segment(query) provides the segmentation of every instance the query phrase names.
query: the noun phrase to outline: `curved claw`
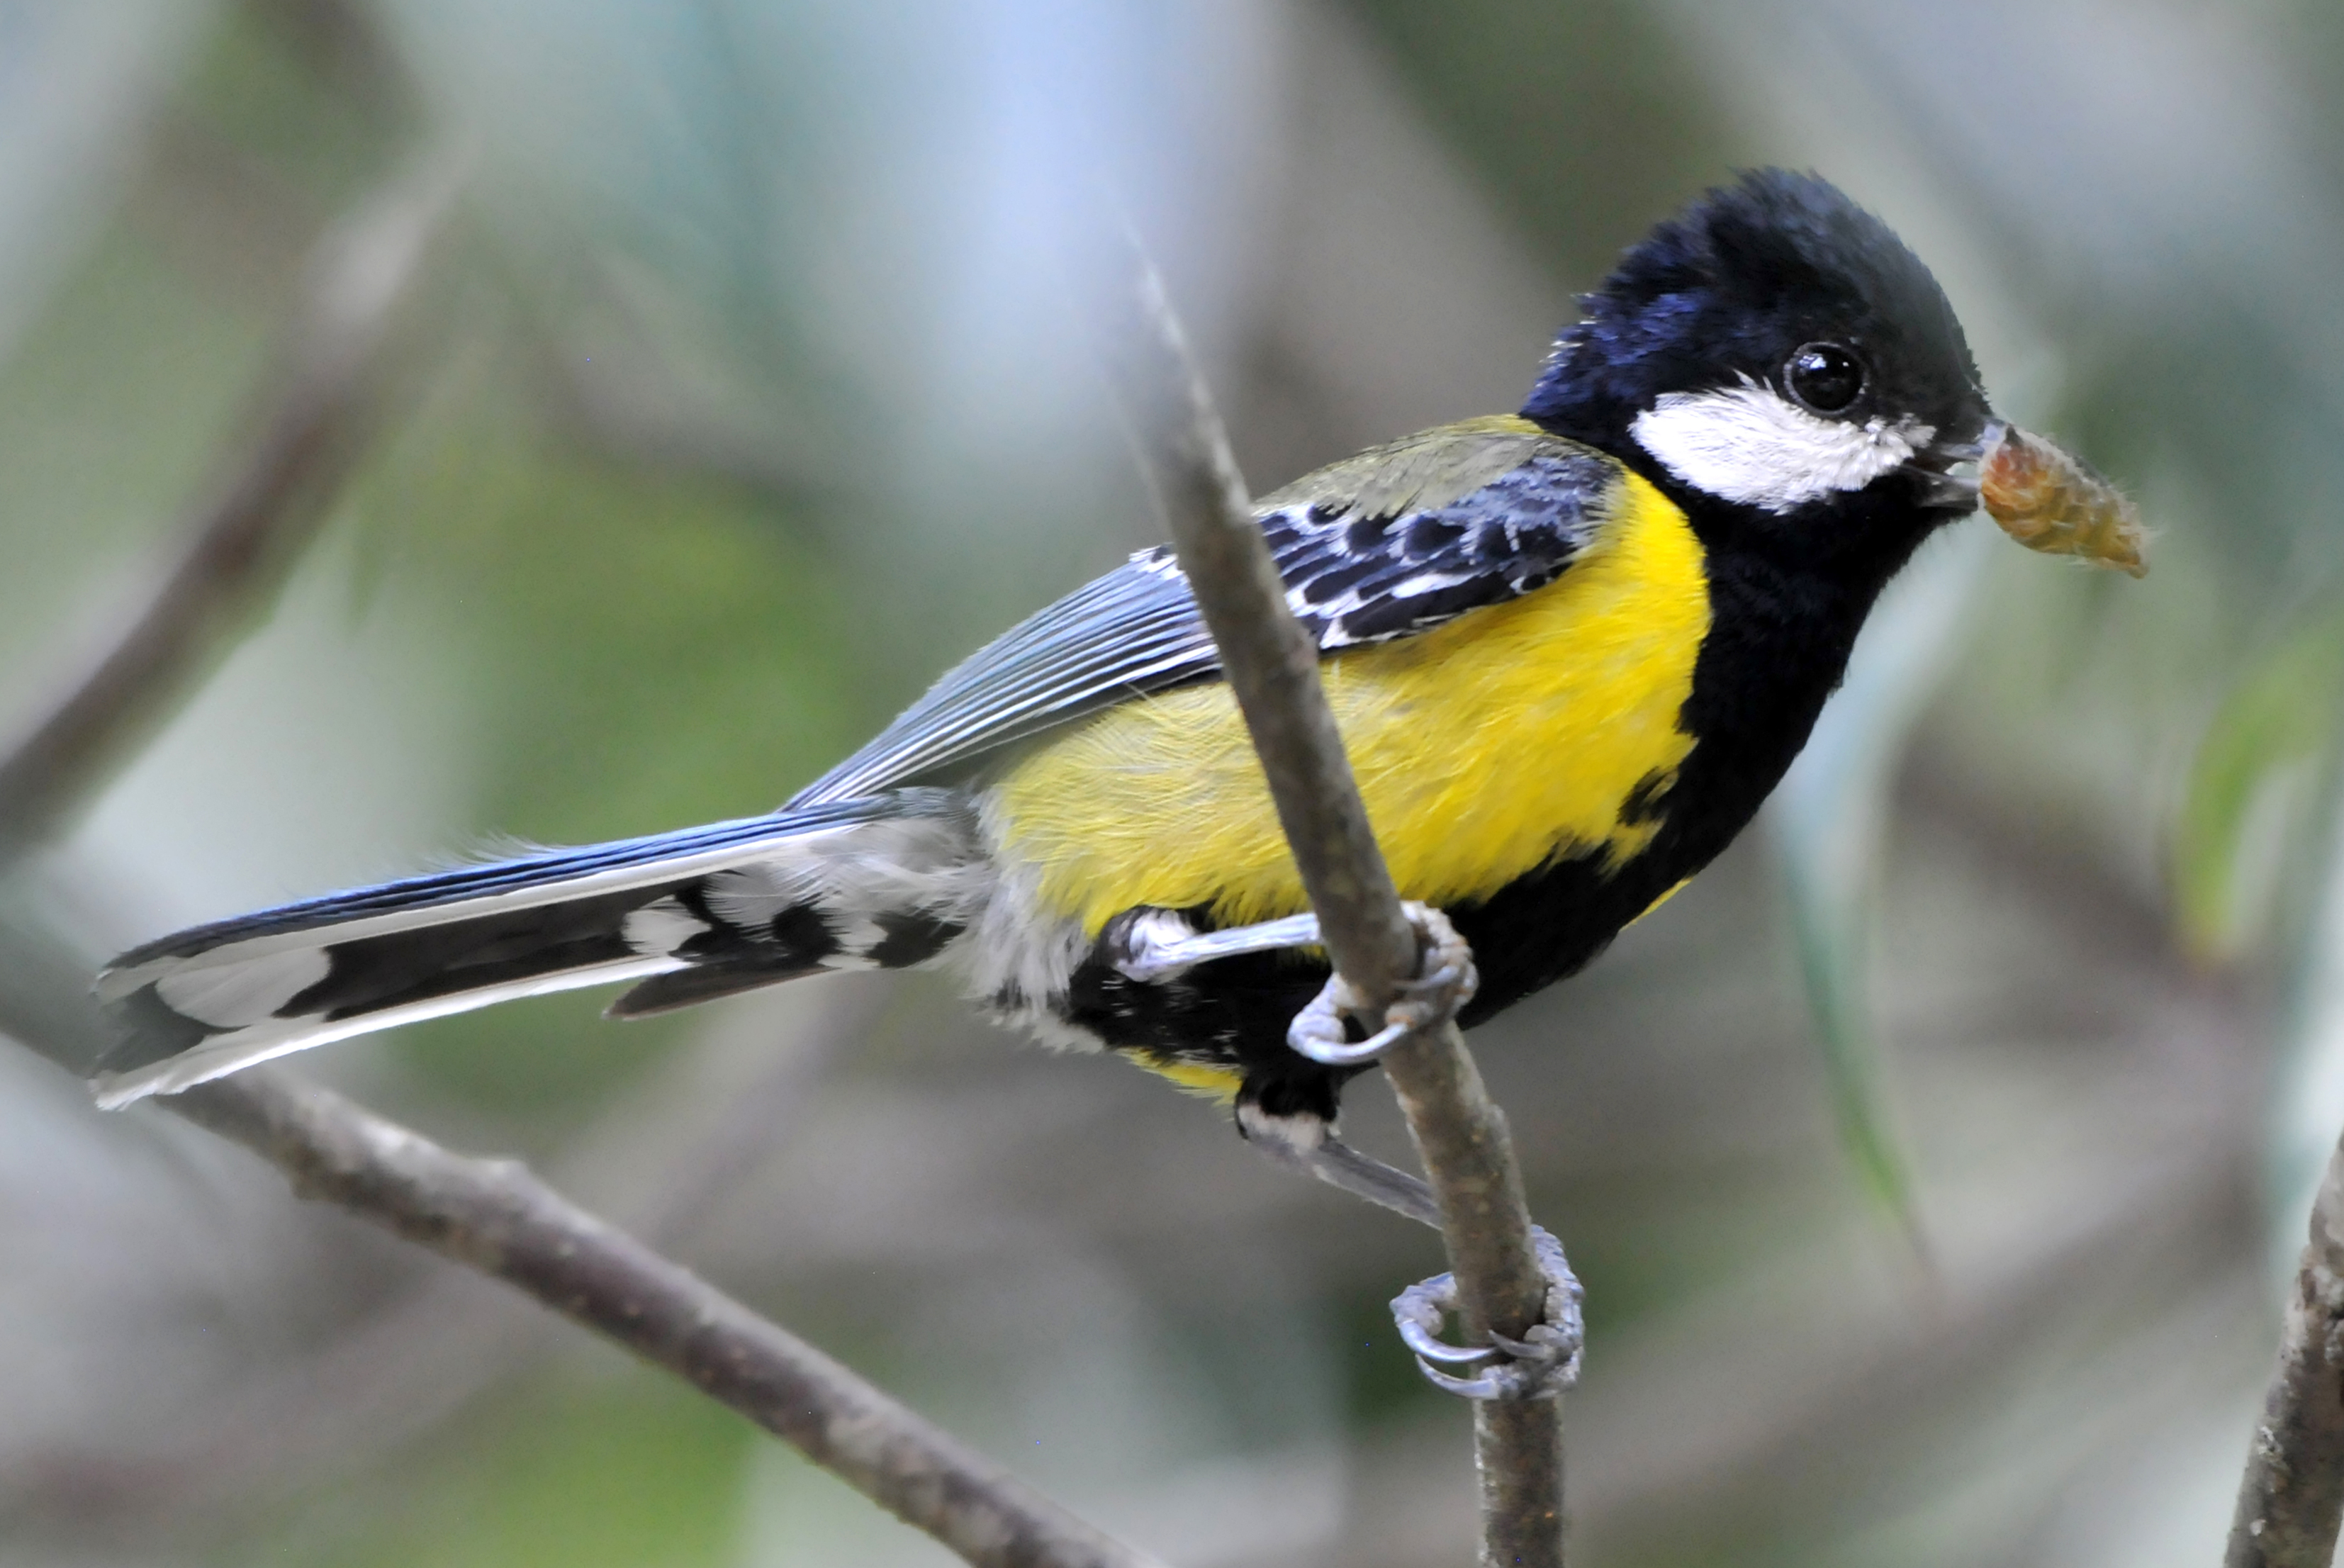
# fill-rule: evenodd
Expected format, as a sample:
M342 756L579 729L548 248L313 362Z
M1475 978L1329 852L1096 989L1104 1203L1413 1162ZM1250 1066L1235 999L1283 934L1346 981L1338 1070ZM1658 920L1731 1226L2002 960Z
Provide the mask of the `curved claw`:
M1399 1330L1399 1343L1415 1351L1418 1361L1445 1361L1452 1367L1477 1367L1499 1352L1489 1345L1452 1345L1427 1327L1395 1316L1395 1327Z
M1422 1361L1446 1361L1456 1365L1486 1361L1491 1353L1489 1348L1452 1346L1438 1337L1447 1314L1456 1309L1458 1300L1453 1274L1442 1273L1407 1288L1389 1305L1400 1340Z
M1444 1273L1408 1288L1391 1304L1396 1328L1404 1344L1416 1354L1420 1362L1436 1361L1457 1365L1473 1365L1489 1360L1499 1351L1491 1346L1456 1346L1439 1338L1439 1331L1446 1314L1455 1309L1457 1301L1453 1275Z
M1400 1339L1420 1361L1437 1361L1458 1366L1477 1365L1487 1361L1500 1352L1491 1346L1473 1347L1450 1345L1440 1340L1429 1331L1412 1325L1404 1325L1399 1328Z
M1298 1053L1324 1065L1344 1067L1364 1065L1409 1035L1455 1014L1478 990L1478 975L1469 947L1440 909L1411 901L1402 909L1424 946L1427 972L1401 984L1399 996L1385 1008L1383 1027L1356 1044L1349 1039L1345 1020L1367 1011L1367 1002L1339 972L1289 1025L1288 1044Z
M1511 1369L1495 1369L1473 1379L1460 1379L1438 1369L1420 1356L1417 1363L1421 1375L1435 1387L1460 1397L1482 1401L1511 1401L1526 1397L1503 1372Z
M1397 1038L1389 1027L1357 1046L1349 1042L1344 1018L1363 1009L1366 1003L1339 974L1335 974L1288 1026L1288 1047L1312 1060L1329 1066L1354 1066L1372 1059Z
M1452 1274L1439 1275L1409 1288L1390 1303L1395 1323L1403 1342L1415 1353L1420 1371L1436 1387L1462 1397L1483 1400L1517 1401L1552 1397L1575 1384L1581 1366L1583 1342L1582 1290L1568 1265L1559 1242L1546 1230L1533 1227L1533 1249L1547 1287L1543 1320L1531 1326L1520 1339L1491 1333L1488 1346L1454 1346L1438 1337L1445 1318L1458 1308L1458 1296ZM1460 1379L1434 1363L1463 1367L1486 1362L1476 1376Z
M1572 1351L1574 1347L1564 1330L1542 1323L1533 1325L1523 1339L1516 1340L1493 1332L1490 1333L1490 1345L1515 1361L1544 1364L1555 1362Z

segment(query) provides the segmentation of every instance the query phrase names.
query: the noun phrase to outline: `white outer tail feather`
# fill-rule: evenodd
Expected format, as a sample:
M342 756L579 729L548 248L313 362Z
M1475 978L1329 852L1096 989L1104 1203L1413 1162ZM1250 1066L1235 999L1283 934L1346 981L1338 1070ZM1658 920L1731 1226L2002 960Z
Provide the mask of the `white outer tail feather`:
M350 1037L527 997L651 977L691 966L687 960L668 957L639 959L561 972L502 986L451 994L425 1001L326 1023L297 1019L248 1027L146 1067L96 1075L92 1080L96 1103L102 1109L117 1109L153 1095L176 1093L275 1058Z

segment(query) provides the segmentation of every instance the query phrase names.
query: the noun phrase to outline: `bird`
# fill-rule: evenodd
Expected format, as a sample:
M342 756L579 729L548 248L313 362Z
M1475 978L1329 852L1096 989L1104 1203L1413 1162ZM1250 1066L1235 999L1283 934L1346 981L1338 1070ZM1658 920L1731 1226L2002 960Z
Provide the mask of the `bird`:
M1479 981L1459 1020L1469 1027L1575 973L1711 862L1748 823L1803 744L1883 588L1932 533L1977 509L1976 463L1996 422L1956 313L1931 271L1884 221L1816 174L1753 169L1702 194L1627 250L1554 341L1521 410L1409 434L1321 469L1260 499L1255 511L1293 613L1308 635L1369 816L1402 897L1442 913L1470 948ZM955 666L864 747L770 814L581 848L550 848L288 905L164 936L116 957L96 984L117 1033L95 1083L106 1106L175 1092L289 1052L425 1018L573 987L623 984L610 1016L634 1018L823 972L944 966L982 1009L1058 1046L1112 1052L1227 1106L1246 1137L1362 1190L1335 1132L1342 1087L1365 1064L1319 1061L1288 1047L1288 1024L1330 980L1302 886L1195 598L1172 551L1153 547L1034 615Z

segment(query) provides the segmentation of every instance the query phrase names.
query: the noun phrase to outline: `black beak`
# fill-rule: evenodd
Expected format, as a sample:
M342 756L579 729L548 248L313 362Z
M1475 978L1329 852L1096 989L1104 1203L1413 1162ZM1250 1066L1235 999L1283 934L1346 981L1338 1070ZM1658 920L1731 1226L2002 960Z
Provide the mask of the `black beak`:
M1979 478L1975 466L2005 430L2004 421L1991 417L1977 436L1966 440L1935 442L1911 459L1904 467L1921 480L1921 504L1926 509L1966 515L1979 506Z

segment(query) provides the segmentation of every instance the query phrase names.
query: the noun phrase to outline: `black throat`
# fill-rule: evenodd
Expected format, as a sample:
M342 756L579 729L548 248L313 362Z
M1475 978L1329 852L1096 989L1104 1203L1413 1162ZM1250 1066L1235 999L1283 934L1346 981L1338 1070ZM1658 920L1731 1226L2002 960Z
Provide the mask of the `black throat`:
M1678 493L1704 550L1712 622L1697 657L1681 725L1697 739L1665 804L1667 819L1647 852L1675 880L1692 874L1716 855L1748 823L1803 746L1826 699L1843 680L1857 634L1881 590L1927 532L1904 519L1904 527L1884 531L1885 548L1827 564L1750 539L1746 510Z
M1747 825L1806 742L1824 703L1842 680L1860 627L1886 582L1944 518L1921 508L1917 492L1894 481L1833 501L1808 516L1764 517L1692 491L1646 465L1633 464L1682 509L1703 549L1712 618L1679 723L1697 742L1666 790L1632 797L1627 807L1661 822L1643 852L1613 868L1591 856L1554 861L1473 907L1449 911L1475 950L1483 986L1464 1021L1478 1021L1586 966L1622 926L1712 861ZM1832 529L1844 547L1818 551L1792 530Z

